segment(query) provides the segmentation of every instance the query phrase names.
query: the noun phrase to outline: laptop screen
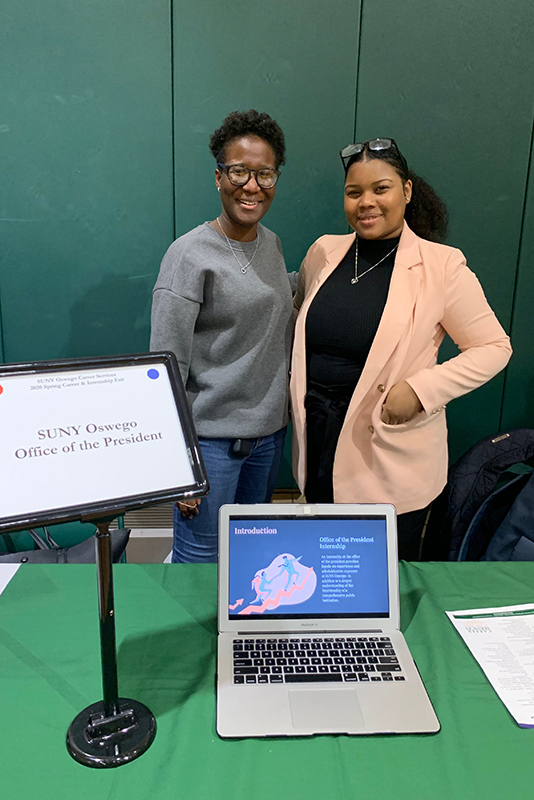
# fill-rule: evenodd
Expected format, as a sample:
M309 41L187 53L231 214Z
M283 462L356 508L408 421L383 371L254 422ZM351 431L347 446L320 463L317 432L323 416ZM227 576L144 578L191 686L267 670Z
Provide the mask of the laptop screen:
M260 517L243 515L229 519L229 620L249 618L277 619L367 617L384 618L389 614L386 516L328 516L314 517L267 515Z

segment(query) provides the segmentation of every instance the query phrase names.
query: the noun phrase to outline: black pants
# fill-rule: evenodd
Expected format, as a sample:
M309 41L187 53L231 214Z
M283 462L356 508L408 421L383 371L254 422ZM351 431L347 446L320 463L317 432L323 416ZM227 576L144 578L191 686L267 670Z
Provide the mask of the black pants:
M307 440L307 480L305 488L305 494L308 502L317 503L334 503L333 495L332 472L337 444L350 400L350 395L337 396L332 392L328 397L311 388L307 394L305 400Z
M424 508L401 514L397 516L398 546L398 550L399 560L414 561L420 560L421 540L428 514L430 509L430 505Z

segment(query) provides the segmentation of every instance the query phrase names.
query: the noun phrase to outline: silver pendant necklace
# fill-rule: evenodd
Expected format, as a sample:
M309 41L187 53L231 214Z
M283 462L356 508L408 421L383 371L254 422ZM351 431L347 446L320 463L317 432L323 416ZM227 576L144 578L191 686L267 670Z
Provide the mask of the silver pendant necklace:
M356 233L355 248L354 275L354 276L351 280L351 284L356 284L361 278L380 264L388 258L398 247L398 242L395 246L389 253L372 266L359 275L357 271L358 265L358 236Z
M235 259L239 265L243 274L246 273L254 258L258 249L260 238L260 228L257 229L256 244L253 254L249 261L244 265L240 261L231 243L229 238L225 232L217 216L216 221Z

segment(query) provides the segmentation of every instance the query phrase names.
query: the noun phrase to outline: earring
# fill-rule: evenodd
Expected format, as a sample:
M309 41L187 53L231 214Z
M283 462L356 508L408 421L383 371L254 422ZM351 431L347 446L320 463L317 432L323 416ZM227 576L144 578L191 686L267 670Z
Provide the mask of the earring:
M217 190L219 192L220 192L220 188L218 185Z

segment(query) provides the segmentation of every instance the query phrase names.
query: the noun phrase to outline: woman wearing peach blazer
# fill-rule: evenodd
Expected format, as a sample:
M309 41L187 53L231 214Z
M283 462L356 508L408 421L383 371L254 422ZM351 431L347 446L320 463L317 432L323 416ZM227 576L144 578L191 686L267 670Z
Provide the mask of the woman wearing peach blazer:
M420 539L430 502L441 492L447 477L447 435L445 407L448 402L482 385L505 366L511 354L509 339L488 304L481 287L459 250L431 241L446 233L446 210L429 185L411 171L393 139L378 139L349 146L340 152L345 170L345 214L355 234L321 237L310 248L301 267L295 305L299 312L296 324L291 383L293 418L293 457L295 477L308 502L392 502L398 511L399 557L409 559L418 558ZM461 353L438 366L437 354L446 332L456 343Z

